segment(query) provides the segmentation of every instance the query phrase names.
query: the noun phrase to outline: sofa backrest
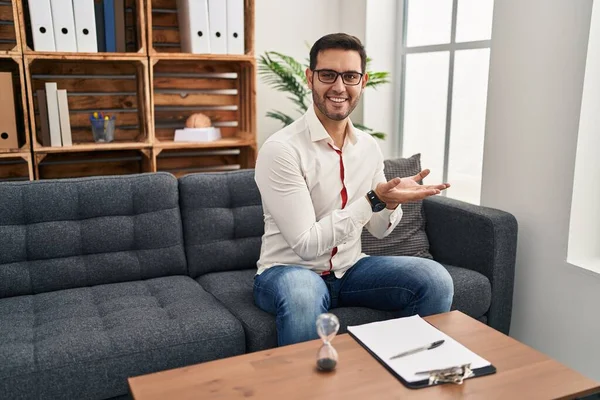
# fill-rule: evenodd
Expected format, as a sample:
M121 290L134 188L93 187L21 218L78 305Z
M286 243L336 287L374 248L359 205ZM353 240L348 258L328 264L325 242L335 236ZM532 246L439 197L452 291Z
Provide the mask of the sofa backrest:
M187 274L176 178L166 173L134 175L0 183L0 298L71 288L181 274Z
M260 253L261 239L264 229L263 213L260 195L254 179L254 170L240 170L231 172L189 174L179 179L180 205L182 215L186 253L190 275L194 278L209 272L255 268Z

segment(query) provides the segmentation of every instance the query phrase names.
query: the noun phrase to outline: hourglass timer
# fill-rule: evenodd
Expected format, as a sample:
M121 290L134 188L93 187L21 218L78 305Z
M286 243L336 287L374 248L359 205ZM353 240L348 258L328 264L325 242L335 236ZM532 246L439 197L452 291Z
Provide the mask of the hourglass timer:
M320 371L331 371L335 369L338 359L338 355L336 350L331 344L331 342L339 330L339 319L333 314L329 313L325 313L318 316L316 323L317 331L323 342L323 344L320 348L317 354L317 366Z

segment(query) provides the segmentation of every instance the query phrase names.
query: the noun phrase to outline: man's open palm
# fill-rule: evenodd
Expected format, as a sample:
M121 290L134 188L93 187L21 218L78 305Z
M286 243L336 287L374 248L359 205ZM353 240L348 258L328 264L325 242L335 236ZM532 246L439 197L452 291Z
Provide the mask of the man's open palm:
M402 178L395 178L385 183L381 183L377 186L376 191L378 197L388 205L388 207L403 203L421 200L427 197L441 193L441 191L451 186L447 183L434 185L422 185L418 183L430 174L430 169L425 169L413 176Z

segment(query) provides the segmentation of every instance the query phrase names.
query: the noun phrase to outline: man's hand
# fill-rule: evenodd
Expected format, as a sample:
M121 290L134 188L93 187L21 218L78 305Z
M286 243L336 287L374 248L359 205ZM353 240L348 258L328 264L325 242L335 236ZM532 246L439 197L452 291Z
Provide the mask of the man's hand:
M376 187L375 192L380 199L386 203L386 208L391 209L396 208L398 204L421 200L427 197L441 193L441 191L450 187L450 184L447 183L435 185L421 185L418 183L430 173L430 169L426 169L413 176L404 178L395 178L385 183L381 183Z

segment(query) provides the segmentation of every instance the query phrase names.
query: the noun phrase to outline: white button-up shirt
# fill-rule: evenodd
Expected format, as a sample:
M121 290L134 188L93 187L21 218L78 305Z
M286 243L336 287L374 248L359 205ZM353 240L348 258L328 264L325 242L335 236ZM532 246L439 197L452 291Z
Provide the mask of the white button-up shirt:
M259 274L271 266L284 264L302 266L321 274L333 271L338 278L361 258L365 256L361 250L361 235L364 225L377 238L384 238L395 228L402 216L401 208L373 213L370 204L365 195L380 182L385 182L383 156L378 145L373 137L357 129L349 121L343 149L338 149L316 115L312 104L306 113L298 120L269 137L259 151L255 171L255 179L261 194L264 213L265 228L258 267Z

